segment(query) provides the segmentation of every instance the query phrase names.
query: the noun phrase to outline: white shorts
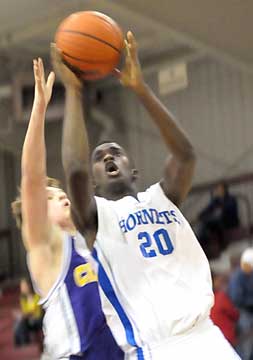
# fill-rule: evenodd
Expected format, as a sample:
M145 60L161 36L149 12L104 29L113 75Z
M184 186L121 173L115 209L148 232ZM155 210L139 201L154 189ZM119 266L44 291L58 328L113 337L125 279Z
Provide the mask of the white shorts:
M239 356L225 338L218 327L217 327L209 320L207 320L196 326L188 332L182 335L173 336L162 344L149 345L149 354L144 355L144 360L222 360L240 360ZM137 360L136 353L125 357L129 360Z

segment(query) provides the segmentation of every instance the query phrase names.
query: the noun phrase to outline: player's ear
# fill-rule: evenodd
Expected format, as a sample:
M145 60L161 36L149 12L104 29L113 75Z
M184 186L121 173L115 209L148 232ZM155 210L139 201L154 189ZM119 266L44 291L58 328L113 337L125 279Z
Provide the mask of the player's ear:
M139 177L139 173L137 169L133 169L131 170L132 174L132 178L135 182Z

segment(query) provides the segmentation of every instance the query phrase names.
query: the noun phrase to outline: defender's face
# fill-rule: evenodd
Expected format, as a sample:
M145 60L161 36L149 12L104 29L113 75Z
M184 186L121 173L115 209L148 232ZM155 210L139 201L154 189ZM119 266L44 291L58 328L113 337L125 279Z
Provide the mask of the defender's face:
M118 182L123 180L131 182L132 175L132 171L130 162L126 154L125 150L116 143L104 143L106 144L99 145L94 151L92 155L92 168L94 181L96 186L103 187L107 187L109 184Z
M47 187L48 207L48 216L52 223L56 224L60 226L64 226L70 219L70 202L66 194L62 189L58 188L51 187Z

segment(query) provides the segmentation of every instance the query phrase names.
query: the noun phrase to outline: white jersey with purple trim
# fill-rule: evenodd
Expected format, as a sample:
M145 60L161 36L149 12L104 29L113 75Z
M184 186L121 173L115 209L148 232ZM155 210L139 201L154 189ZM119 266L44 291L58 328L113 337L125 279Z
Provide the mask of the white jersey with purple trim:
M160 184L154 184L144 192L137 193L137 198L130 196L126 196L116 201L110 201L100 197L96 197L98 216L98 232L93 254L98 263L98 274L102 300L111 304L111 312L116 312L118 317L118 325L115 331L111 328L117 341L130 354L128 358L147 359L158 359L152 356L153 349L171 339L186 333L208 319L210 310L213 304L213 295L209 264L205 255L189 224L177 207L165 196ZM104 312L109 318L110 314L107 306Z
M58 359L103 360L124 360L124 355L122 351L116 343L108 327L105 316L102 309L96 273L97 265L86 246L85 240L78 232L74 237L64 232L63 237L63 256L61 269L58 278L46 297L40 301L45 311L45 315L43 320L44 346L46 353L50 354L50 359L54 360ZM39 294L40 292L35 283L33 284ZM112 317L109 322L112 323Z

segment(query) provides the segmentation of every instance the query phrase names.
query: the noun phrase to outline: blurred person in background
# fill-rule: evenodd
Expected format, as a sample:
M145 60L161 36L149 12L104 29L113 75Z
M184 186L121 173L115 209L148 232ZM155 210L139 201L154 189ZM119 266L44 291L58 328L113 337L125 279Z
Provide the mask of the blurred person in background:
M239 317L239 311L232 302L227 293L228 275L221 273L216 273L212 271L213 286L214 294L214 304L211 310L210 316L215 325L217 325L221 330L225 337L231 344L234 348L237 344L237 337L236 328Z
M231 299L240 312L240 315L238 323L238 333L239 337L238 350L239 354L241 355L243 360L253 360L253 248L248 248L242 253L240 266L232 274L229 283L229 295Z
M228 185L224 182L220 182L214 187L209 204L199 213L198 218L199 223L198 238L201 244L207 253L208 257L217 256L226 248L226 243L225 234L226 230L234 229L240 227L240 221L238 211L238 206L237 199L229 191Z
M14 342L16 346L20 346L28 344L31 342L31 334L39 335L39 334L42 329L42 322L43 314L41 306L39 304L39 296L34 292L30 283L27 278L22 278L20 282L20 310L16 314L17 319L14 330Z

